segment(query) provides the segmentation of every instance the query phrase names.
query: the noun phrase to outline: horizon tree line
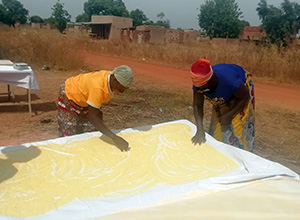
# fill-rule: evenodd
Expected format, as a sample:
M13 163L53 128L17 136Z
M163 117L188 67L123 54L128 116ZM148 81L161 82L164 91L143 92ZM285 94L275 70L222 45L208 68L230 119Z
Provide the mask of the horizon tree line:
M235 0L206 0L200 7L198 17L198 22L200 29L210 38L237 38L243 31L244 26L250 26L248 21L243 20L243 14ZM266 31L267 37L263 39L278 46L287 46L290 40L290 36L298 34L300 27L300 4L288 0L284 0L279 7L268 5L267 0L260 0L256 9L259 18L262 24L260 25L261 31ZM155 22L149 19L142 10L138 9L128 11L122 0L87 0L84 4L83 13L76 16L76 22L90 22L92 15L108 15L125 17L129 17L133 19L133 26L146 25L151 25L162 26L166 28L170 28L170 21L165 18L165 14L161 12L157 14L157 21ZM67 23L71 21L71 15L64 8L64 4L59 0L53 5L51 17L44 19L37 15L29 16L29 11L17 0L2 0L2 4L0 4L0 23L6 24L14 27L15 23L24 24L28 22L33 23L49 23L54 25L61 33L65 30Z

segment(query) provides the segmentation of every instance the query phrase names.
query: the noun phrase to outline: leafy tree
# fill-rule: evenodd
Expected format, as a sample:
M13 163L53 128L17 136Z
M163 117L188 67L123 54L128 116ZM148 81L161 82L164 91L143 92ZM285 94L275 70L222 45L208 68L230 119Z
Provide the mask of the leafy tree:
M3 5L2 6L0 10L5 14L3 14L1 13L0 17L4 17L2 22L11 26L14 26L15 23L18 22L22 24L26 23L27 21L28 14L28 10L24 8L22 4L19 1L15 0L2 0Z
M56 4L53 6L52 11L52 16L54 23L55 27L62 33L66 28L67 24L67 22L69 22L71 17L69 13L65 10L64 9L64 5L58 0Z
M244 33L243 32L245 26L250 26L250 23L248 21L242 20L240 22L240 26L239 24L240 28L240 33Z
M170 28L170 22L167 18L166 20L164 19L165 15L163 12L161 12L158 14L157 15L158 20L155 25L162 26L166 28Z
M170 28L170 22L167 18L165 21L164 16L166 15L162 12L158 13L160 14L157 14L158 21L156 22L155 22L151 20L146 21L144 24L146 25L161 26L166 28Z
M88 0L88 1L84 3L84 13L90 16L95 15L110 15L115 16L128 17L129 15L125 5L122 0Z
M85 13L83 13L79 15L76 17L76 22L87 22L91 21L91 16Z
M151 20L149 20L145 22L144 25L158 25L156 23Z
M256 9L259 17L262 21L262 26L261 24L262 29L266 31L268 37L270 42L279 46L287 46L290 40L291 35L294 35L298 33L300 26L300 4L286 0L282 3L280 8L275 7L272 5L268 5L266 0L261 0L258 5L257 9Z
M148 22L149 20L146 16L142 10L138 9L137 9L135 10L134 10L129 13L129 17L133 19L133 26L137 26L142 25Z
M246 23L239 20L243 13L240 10L237 3L233 0L206 0L205 3L200 6L200 13L198 16L199 25L207 34L211 38L215 37L224 38L236 38L242 33L243 25Z
M300 4L299 4L295 2L291 2L288 0L284 0L284 1L281 5L284 15L283 15L285 22L286 20L287 28L288 32L292 34L297 34L299 30L300 26Z
M250 26L250 23L248 21L242 20L241 19L240 23L242 27L249 26Z
M56 21L54 17L52 17L44 19L44 23L48 24L52 24L55 25L55 21Z
M10 14L5 7L1 4L0 5L0 22L2 22L4 24L13 25L14 23L11 18L11 15Z
M44 23L44 20L40 17L36 15L35 16L31 16L29 19L31 24L32 23Z
M261 0L258 4L258 8L256 9L259 17L262 20L264 20L266 17L269 11L268 4L267 6L267 1L265 0Z

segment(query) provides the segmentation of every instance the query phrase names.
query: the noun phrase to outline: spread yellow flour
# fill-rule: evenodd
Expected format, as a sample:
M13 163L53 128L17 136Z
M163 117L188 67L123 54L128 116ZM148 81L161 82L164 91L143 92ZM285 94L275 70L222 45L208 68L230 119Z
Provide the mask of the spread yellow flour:
M151 128L146 131L139 131L119 135L125 138L130 144L131 151L121 152L105 138L94 137L86 140L72 142L65 144L51 144L17 150L12 150L0 156L0 215L19 217L27 217L45 214L47 212L60 207L70 202L76 198L85 199L124 196L144 192L158 184L175 185L188 183L226 173L238 167L236 163L207 144L195 146L191 142L191 127L178 123L174 123Z

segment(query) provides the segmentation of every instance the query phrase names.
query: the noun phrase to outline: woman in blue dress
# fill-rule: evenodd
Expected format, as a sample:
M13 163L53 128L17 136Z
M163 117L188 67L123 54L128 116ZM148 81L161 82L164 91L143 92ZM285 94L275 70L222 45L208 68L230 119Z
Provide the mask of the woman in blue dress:
M255 130L254 101L254 86L251 74L238 65L224 63L211 66L209 61L205 59L199 59L191 66L191 75L193 83L193 99L194 115L196 123L197 131L191 142L195 144L200 144L206 142L203 124L203 107L205 99L211 102L212 106L213 106L212 111L211 121L208 133L218 140L245 150L253 151L253 146Z

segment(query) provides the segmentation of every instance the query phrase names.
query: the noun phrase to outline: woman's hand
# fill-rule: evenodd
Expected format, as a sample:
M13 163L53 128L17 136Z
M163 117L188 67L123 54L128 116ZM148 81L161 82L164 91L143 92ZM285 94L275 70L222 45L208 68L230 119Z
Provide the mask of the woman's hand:
M233 118L231 114L229 113L224 114L219 116L219 121L222 126L225 126L231 124L232 118Z
M203 130L197 130L197 131L194 137L192 137L192 140L191 138L193 144L195 145L197 144L201 145L202 143L206 142L205 134Z
M113 139L114 142L117 148L118 147L122 152L124 151L128 151L129 149L129 143L127 141L120 137L116 135Z

